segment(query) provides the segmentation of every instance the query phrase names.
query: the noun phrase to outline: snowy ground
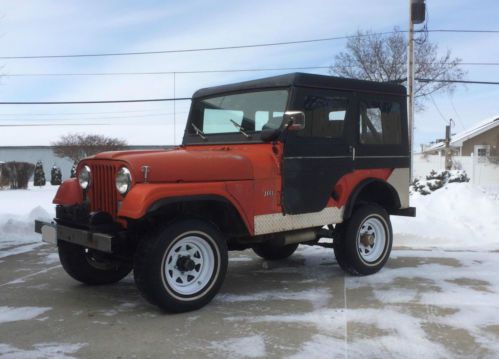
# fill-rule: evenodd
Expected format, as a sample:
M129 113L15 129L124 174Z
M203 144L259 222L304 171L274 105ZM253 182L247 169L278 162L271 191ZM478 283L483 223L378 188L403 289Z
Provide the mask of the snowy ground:
M147 304L139 295L130 276L113 286L89 287L78 284L64 273L52 246L38 244L39 237L33 233L32 221L36 216L50 217L53 210L50 203L55 191L53 187L23 191L0 191L0 358L162 358L166 357L207 358L358 358L497 358L499 348L499 236L493 234L498 230L499 205L498 190L475 188L466 184L453 184L428 196L414 196L412 204L418 207L418 218L393 218L396 246L386 267L379 274L360 278L347 276L338 268L330 249L303 246L288 261L264 262L249 251L231 253L228 275L221 292L210 305L196 312L177 315L165 315Z

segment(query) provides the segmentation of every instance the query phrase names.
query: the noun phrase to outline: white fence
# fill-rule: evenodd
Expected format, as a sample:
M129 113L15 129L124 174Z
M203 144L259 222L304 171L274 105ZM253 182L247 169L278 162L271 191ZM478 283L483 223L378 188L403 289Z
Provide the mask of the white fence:
M458 169L465 170L473 184L489 186L492 185L499 185L499 158L492 158L473 156L453 156L453 169ZM437 155L429 155L415 154L413 157L413 163L414 177L423 177L427 175L433 170L445 170L445 157Z

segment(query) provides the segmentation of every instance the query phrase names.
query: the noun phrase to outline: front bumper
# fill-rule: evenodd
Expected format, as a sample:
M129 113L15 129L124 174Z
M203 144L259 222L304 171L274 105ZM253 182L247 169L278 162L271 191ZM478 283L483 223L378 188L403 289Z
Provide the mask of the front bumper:
M82 246L88 248L108 253L113 253L117 252L119 246L122 241L118 236L69 227L63 225L35 220L35 232L42 234L42 241L56 245L58 241L63 241Z

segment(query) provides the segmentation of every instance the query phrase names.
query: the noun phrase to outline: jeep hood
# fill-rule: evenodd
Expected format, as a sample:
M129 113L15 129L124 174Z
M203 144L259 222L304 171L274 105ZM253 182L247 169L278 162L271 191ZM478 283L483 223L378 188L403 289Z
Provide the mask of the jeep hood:
M104 152L93 157L88 161L97 160L111 160L124 162L132 173L135 182L139 183L144 182L144 165L149 167L147 182L199 182L245 180L254 179L252 161L240 151L224 147L222 148L193 149L179 148L166 150L146 151L130 151Z

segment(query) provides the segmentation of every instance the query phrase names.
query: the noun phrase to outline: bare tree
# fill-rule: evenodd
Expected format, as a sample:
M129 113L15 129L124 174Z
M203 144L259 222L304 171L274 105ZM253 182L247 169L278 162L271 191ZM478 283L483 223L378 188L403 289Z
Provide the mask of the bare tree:
M345 77L376 81L390 81L402 83L406 82L407 74L407 43L406 34L395 28L393 33L389 35L382 35L368 31L358 31L356 37L350 38L347 42L345 51L336 55L334 63L329 70L332 74ZM434 80L461 80L465 75L465 71L460 68L461 58L452 58L450 49L441 56L439 55L438 46L428 41L427 34L423 33L415 39L415 78ZM415 81L415 104L417 110L422 110L424 103L428 96L438 91L452 91L457 84L449 83Z
M126 141L120 139L107 137L100 135L72 134L64 135L59 140L52 143L54 154L59 157L66 157L76 162L86 157L94 155L101 152L121 150L125 148L127 145Z

